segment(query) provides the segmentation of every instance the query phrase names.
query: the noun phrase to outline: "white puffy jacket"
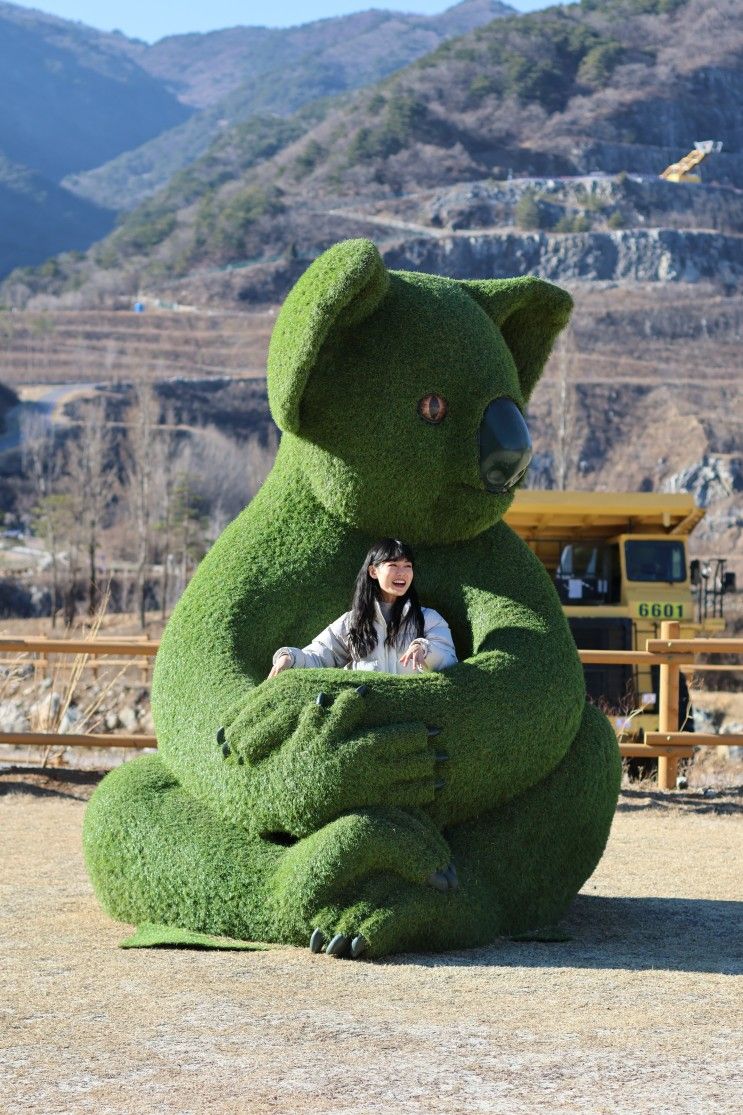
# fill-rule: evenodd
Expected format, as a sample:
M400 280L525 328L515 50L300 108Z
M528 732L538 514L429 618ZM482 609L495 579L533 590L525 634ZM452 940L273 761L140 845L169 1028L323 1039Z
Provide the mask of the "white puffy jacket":
M423 606L424 636L410 640L409 631L403 628L398 634L395 647L386 646L387 625L379 603L375 601L375 629L377 636L377 646L363 659L354 659L348 640L348 631L351 613L346 612L323 631L305 648L281 647L273 656L274 664L283 653L292 657L292 666L298 668L336 667L359 671L375 671L396 674L412 674L418 672L413 664L404 665L398 660L411 643L422 646L425 651L424 665L418 669L441 670L456 663L457 659L449 626L437 611ZM409 611L410 603L406 601L403 616Z

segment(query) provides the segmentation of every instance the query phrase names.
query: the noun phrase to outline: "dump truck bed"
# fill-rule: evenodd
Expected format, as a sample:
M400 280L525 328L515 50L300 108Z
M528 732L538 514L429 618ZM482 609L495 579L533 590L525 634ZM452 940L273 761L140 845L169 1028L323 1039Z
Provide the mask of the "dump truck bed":
M685 493L619 493L529 490L520 490L505 517L505 521L525 540L581 538L608 538L622 534L653 534L688 535L704 516L704 509L696 506L692 495Z

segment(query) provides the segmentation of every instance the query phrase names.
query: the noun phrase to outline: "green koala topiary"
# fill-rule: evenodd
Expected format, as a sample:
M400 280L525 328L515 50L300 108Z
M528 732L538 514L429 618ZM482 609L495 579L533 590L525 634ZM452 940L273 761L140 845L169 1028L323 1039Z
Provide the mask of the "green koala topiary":
M424 274L388 272L373 244L360 240L340 243L317 259L287 296L272 337L268 367L269 401L283 436L274 468L257 496L214 544L182 597L163 636L151 693L160 750L109 773L94 795L85 818L85 851L96 892L110 915L129 922L156 922L241 938L313 944L334 939L332 951L368 953L483 945L497 936L554 923L594 868L604 849L617 798L620 766L615 736L606 718L586 702L581 666L554 588L539 560L502 520L524 459L522 412L572 304L567 293L537 278L462 282ZM266 682L274 649L289 641L301 646L346 608L356 572L371 542L378 536L403 537L416 546L415 576L420 599L449 620L460 662L441 673L363 675L337 670L291 669ZM320 690L335 702L317 704Z

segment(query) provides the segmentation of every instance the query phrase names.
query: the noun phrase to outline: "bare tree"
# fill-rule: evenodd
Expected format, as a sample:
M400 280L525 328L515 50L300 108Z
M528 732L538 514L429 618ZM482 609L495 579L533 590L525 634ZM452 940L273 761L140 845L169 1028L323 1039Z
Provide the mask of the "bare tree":
M555 487L559 490L565 490L572 471L575 427L575 389L573 379L573 373L576 354L575 336L570 324L561 335L556 348L557 374L555 385L554 430L554 451L553 449Z
M184 590L196 565L208 548L206 537L206 528L208 521L203 498L199 496L193 481L193 476L187 471L182 471L178 476L173 493L173 524L174 548L179 570L179 593Z
M146 606L147 582L151 559L153 515L153 461L152 448L159 416L159 406L155 392L150 384L141 379L135 385L135 398L128 432L126 472L128 503L134 522L136 538L136 573L135 584L140 623L144 630L146 623Z
M113 474L109 454L109 433L105 419L105 402L99 398L84 407L81 421L74 436L68 443L67 466L71 495L80 526L88 561L88 611L91 616L97 613L100 596L100 588L97 582L97 556L104 514L111 498Z
M246 505L259 484L253 488L251 481L252 464L251 460L255 438L242 446L214 426L207 426L191 439L188 465L186 471L191 475L193 491L202 501L210 522L209 536L214 540L224 528Z
M77 592L81 571L84 540L82 523L77 512L76 502L67 491L59 496L58 509L58 516L62 556L66 563L66 577L64 582L63 605L64 622L67 627L72 627L75 619L77 607Z
M183 471L190 467L190 441L179 439L173 428L175 424L173 413L170 409L166 412L164 426L158 429L151 446L152 477L151 484L153 504L153 542L157 549L161 572L160 594L161 618L165 619L169 604L174 568L174 553L177 529L177 490Z
M20 417L21 451L23 472L31 481L34 500L33 518L35 531L43 537L50 558L52 578L51 599L51 627L55 627L61 599L60 584L59 550L63 519L58 499L62 465L62 456L56 443L53 427L47 415L40 411L22 411Z

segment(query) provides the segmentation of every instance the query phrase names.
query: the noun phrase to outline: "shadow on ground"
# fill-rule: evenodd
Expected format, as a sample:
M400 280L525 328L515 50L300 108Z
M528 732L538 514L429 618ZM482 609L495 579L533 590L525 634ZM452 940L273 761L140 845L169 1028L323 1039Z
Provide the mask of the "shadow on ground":
M17 794L43 798L65 798L73 800L88 800L106 772L68 768L30 768L0 765L0 796Z
M631 812L664 809L673 809L681 812L697 814L713 813L718 815L743 813L743 787L727 787L719 790L709 788L684 792L674 791L670 793L661 791L633 789L622 789L617 807L617 812Z
M591 896L581 894L575 900L560 927L573 938L566 942L550 942L501 940L486 948L463 952L389 959L385 963L405 962L427 967L466 967L470 966L608 969L644 971L653 970L699 972L732 975L743 973L743 902L699 899Z

